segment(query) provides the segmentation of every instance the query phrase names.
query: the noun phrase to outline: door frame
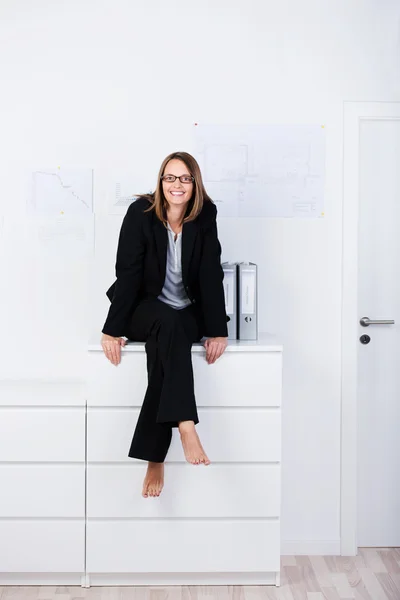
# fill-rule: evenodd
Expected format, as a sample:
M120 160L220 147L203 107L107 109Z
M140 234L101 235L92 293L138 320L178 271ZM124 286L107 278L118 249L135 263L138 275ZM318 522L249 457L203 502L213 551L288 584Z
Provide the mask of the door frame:
M341 555L353 556L357 554L357 429L358 424L357 401L357 366L359 327L358 302L358 234L359 199L359 139L360 125L362 121L390 120L400 120L400 102L357 102L345 101L343 109L343 180L342 279L341 386L341 503L340 515Z

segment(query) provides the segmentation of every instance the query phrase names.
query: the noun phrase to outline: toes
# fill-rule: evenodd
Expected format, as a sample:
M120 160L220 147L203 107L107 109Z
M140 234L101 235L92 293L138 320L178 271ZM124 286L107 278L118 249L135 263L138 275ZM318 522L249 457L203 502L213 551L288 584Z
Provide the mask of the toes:
M160 496L163 486L163 482L163 479L153 480L143 482L142 495L145 498L152 497L156 497Z
M145 497L148 498L146 497L151 497L152 495L152 488L148 483L144 492Z
M149 483L151 482L146 483L143 487L142 494L142 496L146 498L149 497L156 497L160 496L163 487L163 483L162 481L158 481Z
M162 486L153 486L149 488L149 495L152 497L156 497L160 496L162 488Z

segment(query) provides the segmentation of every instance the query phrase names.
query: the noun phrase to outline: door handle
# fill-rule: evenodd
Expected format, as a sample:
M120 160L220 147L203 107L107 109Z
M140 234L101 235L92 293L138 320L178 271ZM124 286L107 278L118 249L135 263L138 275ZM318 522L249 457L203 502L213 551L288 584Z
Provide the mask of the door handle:
M395 324L395 320L372 320L367 317L364 317L360 319L360 324L365 327L372 325L391 324Z

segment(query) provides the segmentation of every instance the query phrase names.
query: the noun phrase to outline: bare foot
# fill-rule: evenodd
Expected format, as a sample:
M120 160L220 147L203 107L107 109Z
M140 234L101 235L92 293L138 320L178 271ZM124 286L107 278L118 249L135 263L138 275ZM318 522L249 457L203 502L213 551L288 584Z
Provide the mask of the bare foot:
M149 462L146 475L144 480L142 494L143 497L147 498L148 496L153 497L159 496L163 487L164 481L164 463Z
M210 461L207 456L201 444L193 421L181 421L178 425L182 444L186 460L192 464L200 464L209 465Z

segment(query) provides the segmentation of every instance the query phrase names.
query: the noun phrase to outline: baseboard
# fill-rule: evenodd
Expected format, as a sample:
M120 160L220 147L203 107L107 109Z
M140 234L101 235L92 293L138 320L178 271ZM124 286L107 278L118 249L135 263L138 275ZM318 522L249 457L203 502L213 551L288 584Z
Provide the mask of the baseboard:
M52 573L40 572L0 572L0 586L78 586L82 586L82 573L78 573L56 572ZM25 592L20 590L20 595L24 596Z
M79 586L85 588L100 586L153 586L222 585L263 585L280 586L280 573L259 572L199 573L97 573L93 574L55 573L24 573L0 573L0 586Z
M311 555L315 556L332 555L339 556L341 546L340 539L335 540L281 540L281 555Z
M185 573L137 573L133 574L129 573L87 573L86 587L93 586L181 586L192 585L190 586L229 585L264 585L279 586L280 582L280 574L266 572L262 573L256 572L200 573L183 572Z

